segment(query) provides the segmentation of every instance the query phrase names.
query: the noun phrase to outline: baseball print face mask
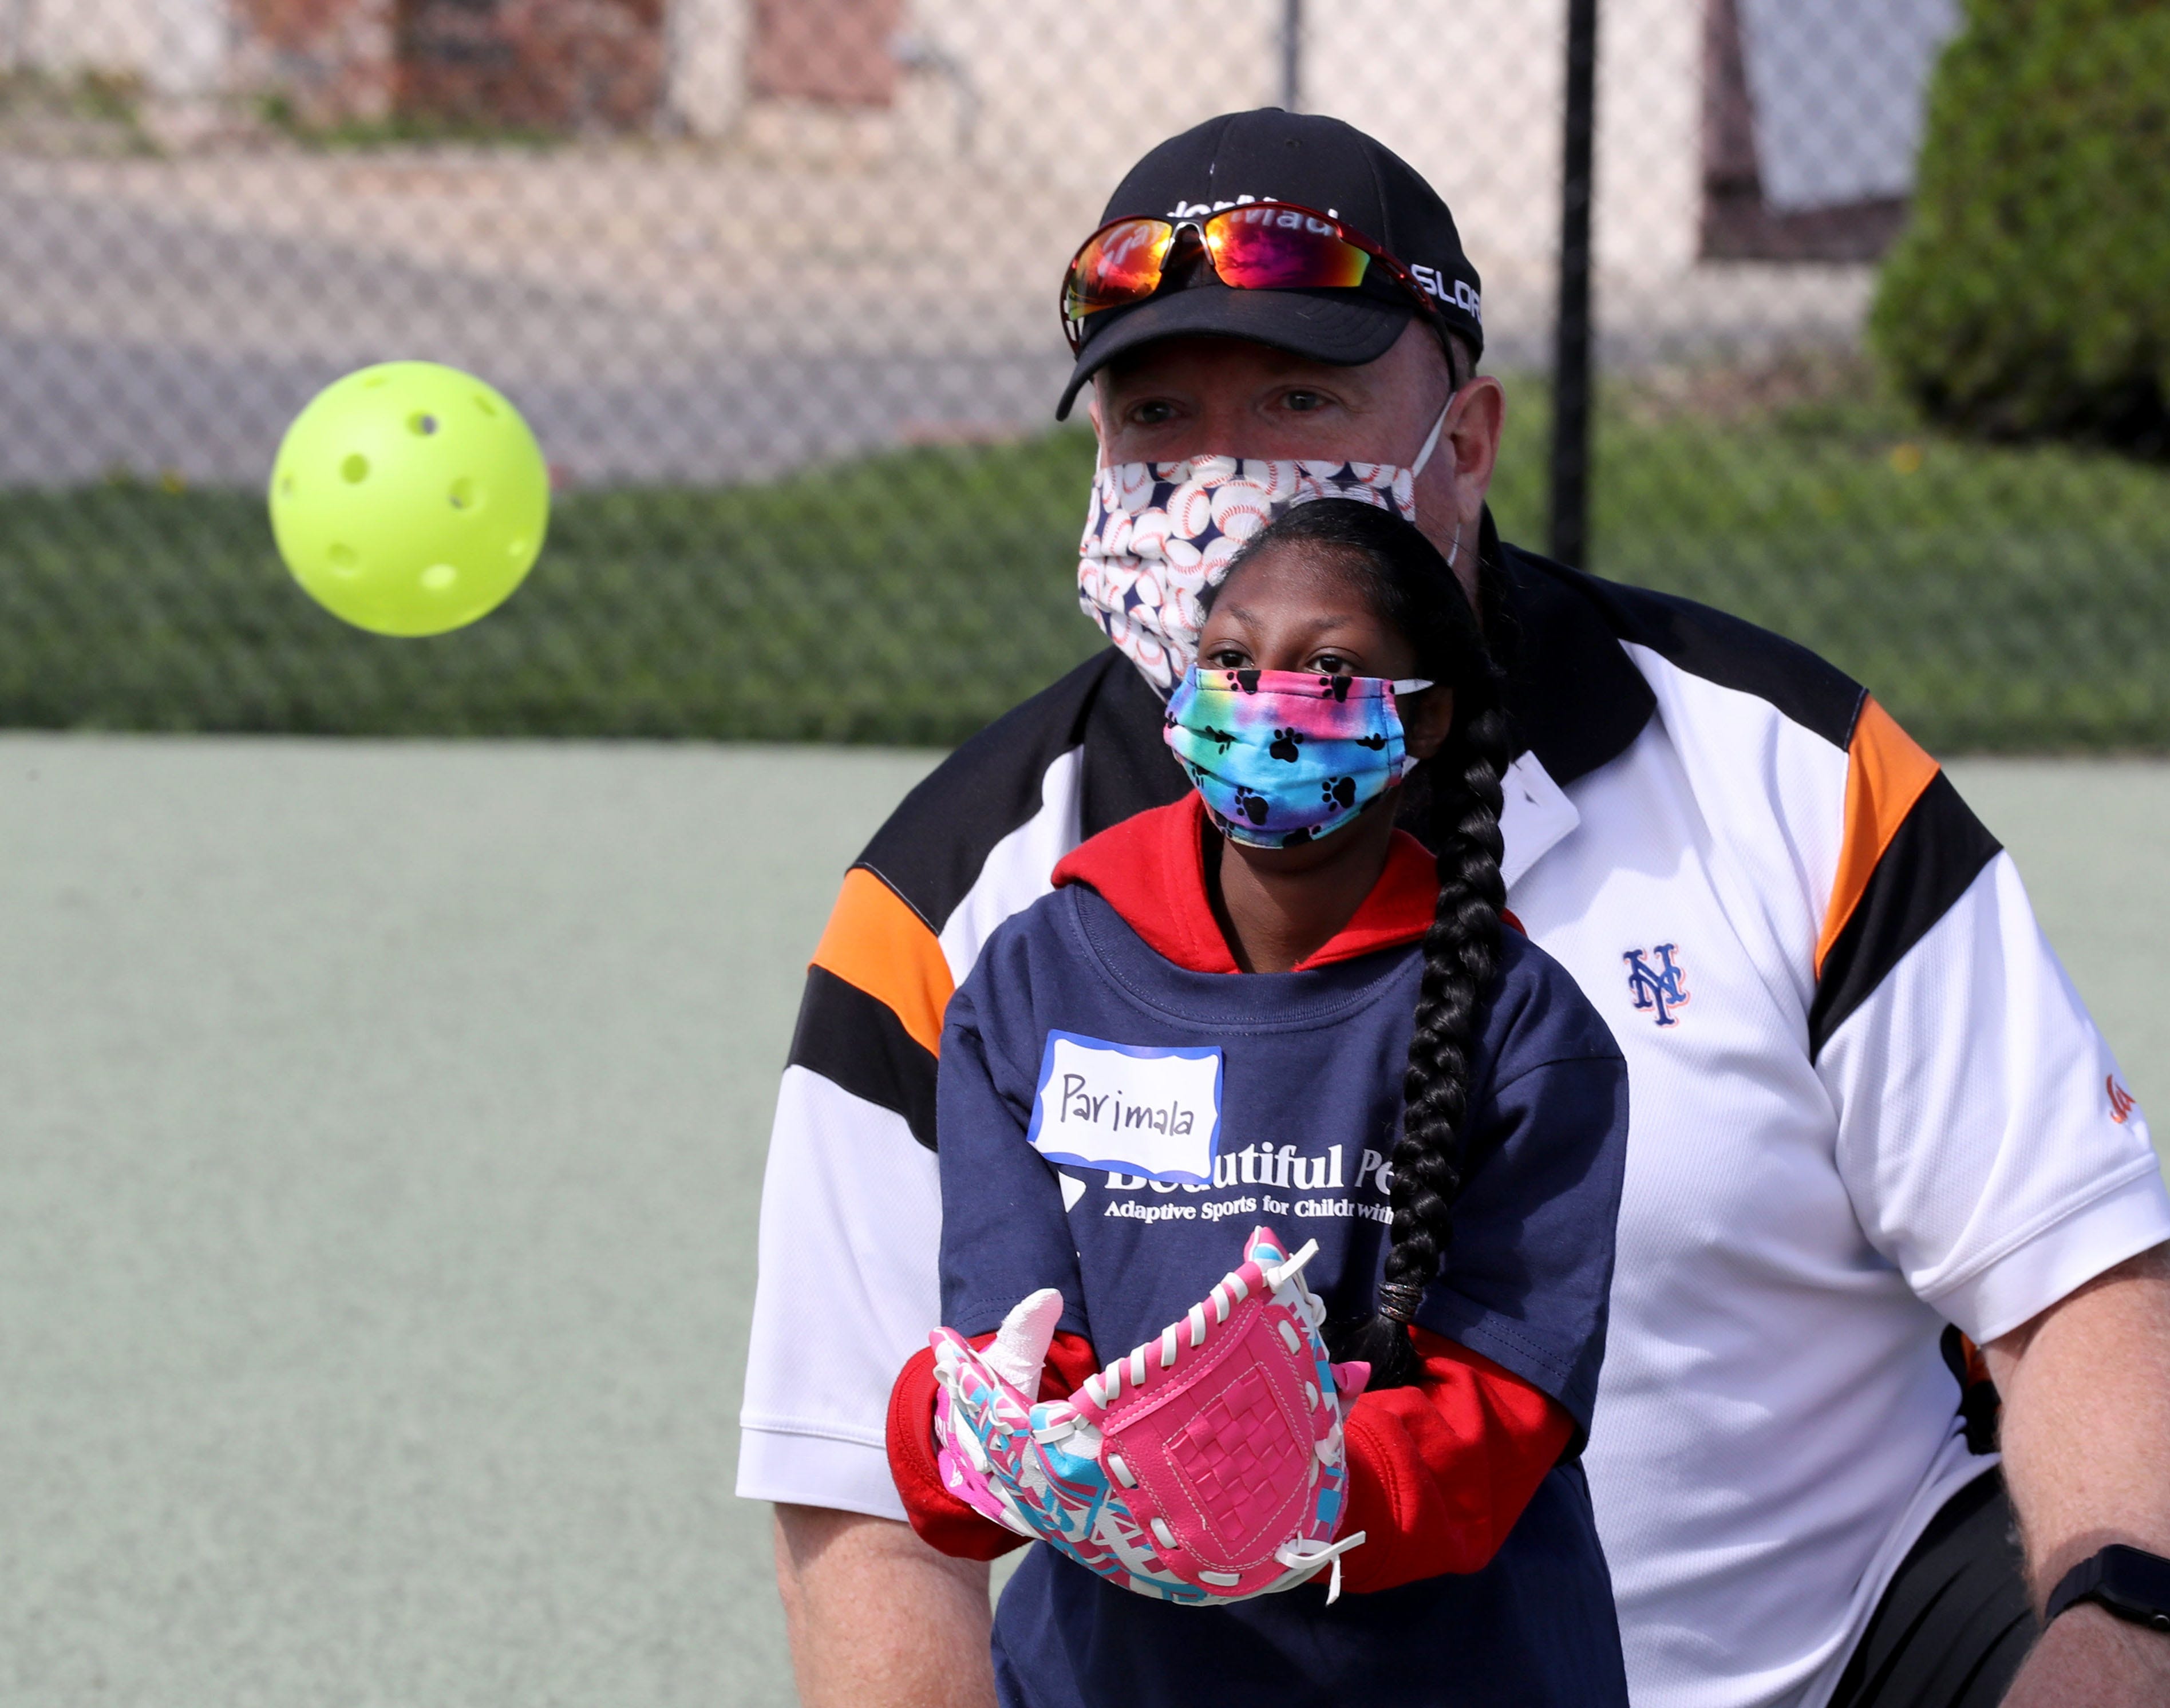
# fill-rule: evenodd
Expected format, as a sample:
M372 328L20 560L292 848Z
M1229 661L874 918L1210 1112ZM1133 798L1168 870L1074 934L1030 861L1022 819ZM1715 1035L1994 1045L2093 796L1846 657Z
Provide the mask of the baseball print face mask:
M1410 767L1396 697L1431 686L1428 682L1288 671L1209 670L1193 665L1169 699L1164 718L1164 739L1193 781L1216 825L1232 841L1274 849L1314 841L1339 828L1404 777Z
M1405 520L1415 521L1414 483L1430 458L1454 398L1451 393L1412 466L1306 459L1246 459L1210 454L1171 462L1136 462L1104 466L1097 471L1080 548L1079 600L1085 612L1163 694L1171 691L1191 667L1203 619L1197 595L1221 580L1244 542L1285 510L1317 498L1344 498L1395 509Z

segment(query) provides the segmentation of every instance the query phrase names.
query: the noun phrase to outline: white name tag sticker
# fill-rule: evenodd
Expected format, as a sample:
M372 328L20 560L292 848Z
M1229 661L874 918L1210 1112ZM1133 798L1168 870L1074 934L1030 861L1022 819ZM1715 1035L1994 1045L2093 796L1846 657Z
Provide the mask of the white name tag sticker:
M1056 1030L1046 1039L1027 1139L1035 1150L1052 1161L1168 1182L1211 1184L1220 1128L1221 1054L1220 1049L1125 1045Z

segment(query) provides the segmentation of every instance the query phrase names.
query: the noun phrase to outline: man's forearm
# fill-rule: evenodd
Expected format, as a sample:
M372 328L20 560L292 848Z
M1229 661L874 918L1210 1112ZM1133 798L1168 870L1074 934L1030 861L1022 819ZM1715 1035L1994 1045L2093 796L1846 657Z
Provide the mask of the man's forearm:
M2005 1474L2025 1547L2030 1588L2038 1613L2063 1573L2105 1545L2119 1541L2170 1556L2170 1263L2160 1248L2115 1268L1986 1351L2003 1402L2001 1433ZM2064 1615L2040 1641L2006 1700L2011 1708L2046 1708L2068 1704L2113 1708L2170 1701L2170 1638L2127 1625L2089 1605Z
M989 1657L989 1570L985 1564L949 1559L926 1545L904 1524L886 1519L815 1508L778 1504L776 1509L776 1568L801 1708L993 1708L995 1696Z

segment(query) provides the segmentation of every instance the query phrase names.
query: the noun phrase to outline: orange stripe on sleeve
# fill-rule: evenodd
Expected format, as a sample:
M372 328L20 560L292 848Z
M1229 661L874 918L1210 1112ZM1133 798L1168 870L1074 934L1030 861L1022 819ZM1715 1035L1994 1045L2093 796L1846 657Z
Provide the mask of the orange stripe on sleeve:
M878 1000L891 1009L908 1035L938 1055L944 1011L954 989L951 973L937 937L918 915L881 879L862 867L847 873L839 896L811 962Z
M1816 949L1815 970L1820 978L1827 956L1855 911L1885 851L1911 809L1938 774L1938 764L1915 742L1875 700L1864 697L1850 742L1843 840L1836 876Z

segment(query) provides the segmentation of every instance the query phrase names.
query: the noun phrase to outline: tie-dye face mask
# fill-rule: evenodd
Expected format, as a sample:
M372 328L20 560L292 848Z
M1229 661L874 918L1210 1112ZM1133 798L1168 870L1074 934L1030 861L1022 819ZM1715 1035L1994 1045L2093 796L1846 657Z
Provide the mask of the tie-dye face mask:
M1085 612L1164 694L1181 680L1194 661L1203 616L1197 596L1222 579L1243 543L1284 510L1316 498L1345 498L1396 510L1404 520L1415 521L1414 484L1435 447L1453 398L1450 395L1412 465L1405 468L1388 463L1201 456L1172 462L1136 462L1102 467L1096 474L1080 552L1080 603Z
M1316 840L1339 828L1404 777L1410 767L1397 697L1431 686L1427 681L1282 671L1192 667L1171 696L1164 718L1164 739L1189 775L1218 827L1232 840L1264 848L1283 847Z

